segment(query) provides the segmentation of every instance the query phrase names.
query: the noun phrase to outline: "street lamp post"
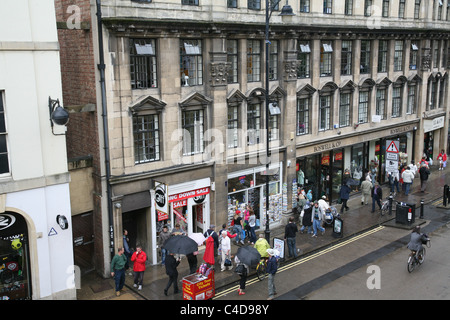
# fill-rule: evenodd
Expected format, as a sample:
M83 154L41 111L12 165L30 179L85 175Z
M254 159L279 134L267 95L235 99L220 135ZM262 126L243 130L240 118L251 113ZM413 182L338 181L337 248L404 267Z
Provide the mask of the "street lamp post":
M270 139L269 130L269 69L269 63L270 61L269 56L270 52L269 29L269 24L270 18L275 7L279 4L281 0L266 0L266 8L265 31L265 116L266 138L266 176L265 199L266 199L265 212L266 221L265 226L265 237L268 243L270 243L270 236L269 217L268 213L269 201L269 182L270 152L269 143ZM286 5L284 5L281 11L280 16L293 16L294 14L292 9L286 0Z

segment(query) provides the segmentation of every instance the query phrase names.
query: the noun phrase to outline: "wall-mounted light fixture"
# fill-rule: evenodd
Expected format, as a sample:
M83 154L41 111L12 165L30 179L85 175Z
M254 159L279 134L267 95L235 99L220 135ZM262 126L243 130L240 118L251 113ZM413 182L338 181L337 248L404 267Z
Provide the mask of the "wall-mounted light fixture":
M51 97L49 97L49 107L50 121L53 135L65 135L65 133L61 134L55 134L53 130L53 128L54 124L63 126L67 124L69 120L69 115L68 111L63 108L59 103L59 99L55 100L51 99Z

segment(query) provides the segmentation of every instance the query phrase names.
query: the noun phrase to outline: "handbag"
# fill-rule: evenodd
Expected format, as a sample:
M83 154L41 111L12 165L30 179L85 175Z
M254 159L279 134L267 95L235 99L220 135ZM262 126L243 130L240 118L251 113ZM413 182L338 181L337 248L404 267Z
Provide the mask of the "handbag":
M247 271L246 267L242 264L238 264L234 271L239 275L244 275L248 272Z
M224 262L224 266L228 266L227 267L232 265L232 263L230 259L226 258Z

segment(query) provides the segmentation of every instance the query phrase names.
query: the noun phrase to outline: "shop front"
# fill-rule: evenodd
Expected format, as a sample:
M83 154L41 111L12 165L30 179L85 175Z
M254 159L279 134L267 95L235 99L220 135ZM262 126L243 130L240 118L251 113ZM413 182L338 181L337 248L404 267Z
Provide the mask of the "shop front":
M305 193L311 192L314 201L325 195L330 202L338 201L342 184L349 184L353 192L358 192L360 184L370 171L375 176L377 181L386 182L385 164L386 140L399 140L399 165L403 163L410 163L414 144L414 132L416 128L413 124L372 132L352 137L321 143L310 143L298 149L298 153L305 155L297 158L296 164L298 188L303 189Z
M282 183L282 162L270 166L267 173L266 166L262 166L231 173L228 176L227 184L228 190L228 225L230 225L237 210L243 213L249 205L254 211L259 225L265 225L266 221L266 209L265 198L266 178L269 177L269 205L268 209L269 223L272 224L280 222L282 217L282 213L287 212L287 202L286 187Z
M210 221L210 196L211 182L209 178L168 186L168 213L158 212L156 216L157 220L157 229L161 230L163 225L167 225L172 229L178 226L184 234L199 233L203 233L208 229Z
M0 300L28 300L32 298L31 289L30 268L28 236L28 232L25 219L20 215L14 212L6 212L0 214Z

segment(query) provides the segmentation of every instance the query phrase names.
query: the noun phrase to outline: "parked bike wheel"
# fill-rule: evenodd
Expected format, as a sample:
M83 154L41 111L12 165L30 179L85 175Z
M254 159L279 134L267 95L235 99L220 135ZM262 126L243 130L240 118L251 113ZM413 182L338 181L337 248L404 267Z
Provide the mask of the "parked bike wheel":
M257 266L256 268L256 272L257 276L260 281L264 280L267 275L266 270L266 266L264 262L265 261L261 261Z
M383 203L381 210L381 214L382 216L388 213L389 211L389 205L387 203Z

